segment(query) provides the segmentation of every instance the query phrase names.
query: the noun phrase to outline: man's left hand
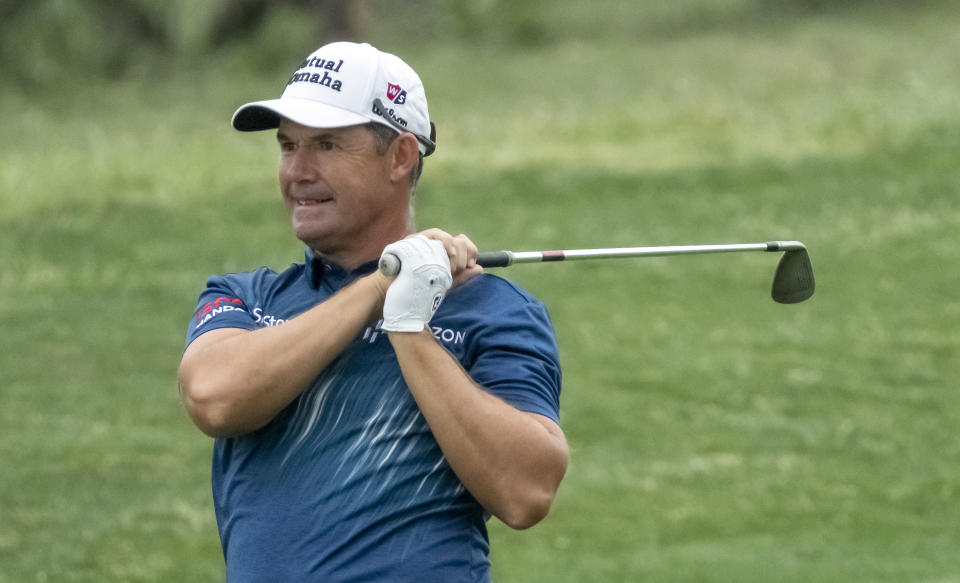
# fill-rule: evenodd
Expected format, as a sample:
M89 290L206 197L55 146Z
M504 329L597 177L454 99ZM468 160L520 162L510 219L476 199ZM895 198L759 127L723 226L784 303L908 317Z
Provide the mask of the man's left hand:
M383 310L383 329L392 332L421 332L434 314L452 283L449 259L442 243L436 240L432 240L422 235L415 235L389 245L384 249L383 254L393 254L401 261L400 272L387 290Z

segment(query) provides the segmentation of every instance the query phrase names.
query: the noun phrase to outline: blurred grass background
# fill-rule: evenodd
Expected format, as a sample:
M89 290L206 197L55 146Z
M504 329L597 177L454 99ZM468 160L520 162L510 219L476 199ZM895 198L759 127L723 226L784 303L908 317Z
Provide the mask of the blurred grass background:
M960 440L957 436L960 329L956 234L960 228L960 13L955 2L819 2L815 0L686 0L671 2L369 1L365 39L404 58L423 76L440 140L418 192L420 225L466 232L486 250L801 240L809 246L819 290L808 303L785 307L768 300L775 258L752 254L515 267L506 273L547 302L557 327L565 373L562 415L573 457L552 515L532 531L514 532L491 520L496 581L890 581L960 581ZM205 35L222 2L134 2L157 34L133 33L97 0L2 4L0 91L0 326L0 581L215 581L224 578L209 489L210 441L193 428L178 402L175 376L187 322L207 274L268 265L279 269L303 257L278 201L273 136L236 134L227 123L239 103L279 94L291 69L316 46L316 18L289 6L274 9L252 36L211 48Z

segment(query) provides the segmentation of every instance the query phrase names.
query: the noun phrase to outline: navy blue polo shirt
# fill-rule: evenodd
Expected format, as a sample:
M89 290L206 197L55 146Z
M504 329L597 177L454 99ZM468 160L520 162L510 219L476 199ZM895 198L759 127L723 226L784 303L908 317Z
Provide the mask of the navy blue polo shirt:
M214 503L229 582L280 581L369 582L373 581L468 582L489 581L487 515L449 467L405 383L389 341L378 325L363 330L302 394L263 428L241 436L215 440L212 473ZM554 334L546 308L519 286L485 273L451 290L429 324L434 336L481 386L521 410L558 420L561 377ZM374 261L351 272L319 261L308 249L305 264L294 264L280 274L265 267L251 272L210 277L188 329L187 344L209 330L224 328L254 329L279 325L316 305L377 266Z

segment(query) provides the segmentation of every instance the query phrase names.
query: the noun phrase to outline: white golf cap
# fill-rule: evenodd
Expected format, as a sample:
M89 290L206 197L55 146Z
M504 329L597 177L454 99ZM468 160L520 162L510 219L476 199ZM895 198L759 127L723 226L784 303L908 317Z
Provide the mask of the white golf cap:
M411 132L418 138L421 153L427 156L435 150L435 131L430 121L425 93L421 79L411 67L394 55L382 52L367 43L335 42L316 49L295 71L280 98L248 103L237 109L232 118L233 127L241 131L255 131L277 128L281 117L305 126L316 128L336 128L375 122L399 131Z

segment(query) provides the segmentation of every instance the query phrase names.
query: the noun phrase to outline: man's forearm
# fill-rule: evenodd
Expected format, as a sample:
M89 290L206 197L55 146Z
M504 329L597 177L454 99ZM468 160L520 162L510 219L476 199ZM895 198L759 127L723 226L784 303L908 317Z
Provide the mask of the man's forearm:
M468 490L489 512L513 528L525 528L533 525L546 515L566 468L568 450L562 430L548 418L520 411L478 386L451 355L426 331L422 333L393 333L389 335L406 381L448 462Z
M179 376L183 399L194 421L207 434L220 437L248 432L263 426L307 388L312 381L379 312L387 281L377 273L361 279L312 309L286 321L283 325L263 328L249 332L236 329L212 331L197 338L186 350L180 365Z

